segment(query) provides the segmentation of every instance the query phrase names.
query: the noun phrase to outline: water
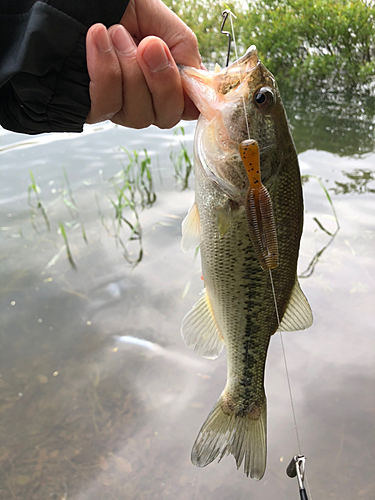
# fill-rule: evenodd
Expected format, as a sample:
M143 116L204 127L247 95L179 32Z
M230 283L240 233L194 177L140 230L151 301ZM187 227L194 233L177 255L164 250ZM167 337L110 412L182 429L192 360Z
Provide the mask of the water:
M2 131L0 138L0 264L1 268L0 435L0 499L7 500L215 499L298 499L297 482L284 474L289 460L298 452L279 335L272 339L267 362L266 388L268 399L268 465L264 480L256 483L237 470L232 456L199 470L190 463L190 450L202 422L224 386L226 374L225 354L213 362L197 356L184 345L178 332L182 318L196 300L201 289L199 258L180 251L180 226L193 198L193 191L177 185L169 156L172 146L177 155L178 141L171 131L132 131L108 124L88 127L84 134L29 137ZM340 230L315 265L311 277L300 280L314 312L314 324L308 331L283 334L303 452L307 457L307 473L313 498L351 499L375 497L374 465L375 365L373 308L375 299L375 160L372 118L339 105L335 112L310 109L305 112L289 107L303 175L320 176L336 211ZM148 151L157 199L151 207L137 211L142 227L143 259L135 268L124 259L113 220L116 192L112 178L128 161L120 147ZM329 198L315 177L307 177L304 186L306 213L299 269L301 273L329 240L337 225ZM124 221L120 236L131 260L137 258L141 241L127 241L131 231ZM51 227L49 233L32 188L28 206L31 169ZM185 143L191 151L194 124L185 124ZM58 231L63 222L75 270L69 261L63 237ZM128 221L135 223L129 207L122 212Z

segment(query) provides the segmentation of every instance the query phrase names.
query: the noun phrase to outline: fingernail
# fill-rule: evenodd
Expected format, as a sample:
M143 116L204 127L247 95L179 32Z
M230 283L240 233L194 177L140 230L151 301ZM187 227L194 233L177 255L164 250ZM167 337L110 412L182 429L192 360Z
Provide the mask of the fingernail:
M163 44L159 41L155 40L147 46L143 54L143 58L149 68L153 72L157 72L162 70L170 66L170 62L165 52Z
M134 51L136 47L133 40L123 26L119 26L111 32L111 36L113 44L118 51L124 53Z
M112 46L110 40L107 30L102 28L98 28L93 32L93 36L95 43L97 47L100 52L108 52L112 50Z

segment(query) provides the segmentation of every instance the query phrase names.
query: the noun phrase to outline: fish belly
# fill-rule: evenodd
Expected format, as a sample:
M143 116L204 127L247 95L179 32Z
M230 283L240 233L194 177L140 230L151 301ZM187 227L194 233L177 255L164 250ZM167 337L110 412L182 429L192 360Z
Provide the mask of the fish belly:
M218 329L223 338L227 350L228 368L228 377L225 396L236 414L247 413L264 399L263 381L265 361L270 338L276 330L278 325L269 273L262 270L250 240L245 211L243 207L232 210L232 218L230 226L225 235L221 237L217 222L217 207L229 202L216 185L203 177L202 181L204 185L197 187L197 202L201 225L201 240L200 247L202 263L202 271L207 294ZM214 203L208 204L206 199L210 199Z

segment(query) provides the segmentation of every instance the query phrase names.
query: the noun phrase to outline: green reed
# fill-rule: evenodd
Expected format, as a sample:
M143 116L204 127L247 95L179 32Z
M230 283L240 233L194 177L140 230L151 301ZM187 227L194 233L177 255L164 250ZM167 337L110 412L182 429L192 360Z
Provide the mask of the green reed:
M65 229L64 223L60 222L59 225L59 231L61 234L64 240L68 260L73 269L77 269L76 265L73 259L68 240L67 235Z
M172 163L174 167L174 175L177 182L182 186L182 190L188 189L189 185L189 178L191 173L193 169L193 164L190 156L187 149L184 138L185 136L185 130L182 126L175 129L174 136L178 139L180 148L177 155L174 150L171 151L169 156Z
M316 223L320 230L327 234L330 238L327 243L319 250L315 254L311 260L307 267L299 276L301 278L306 278L310 277L313 273L318 262L322 255L332 243L336 237L340 229L340 226L336 211L331 197L327 189L323 183L320 177L313 175L308 174L302 176L303 183L307 182L308 180L313 179L317 180L319 184L323 190L331 208L334 220L336 224L336 228L334 232L327 230L319 220L317 217L313 217L314 222Z
M32 171L30 169L29 174L30 172L31 183L28 187L28 204L31 208L30 215L30 221L32 226L36 233L41 234L36 224L37 215L41 215L44 221L46 229L49 233L50 229L50 223L47 214L47 210L45 205L41 197L41 189L37 183L34 176ZM34 196L34 202L32 201Z
M127 163L122 165L122 169L109 180L114 191L114 196L110 196L109 200L114 210L113 219L113 235L122 249L124 258L132 265L136 265L142 260L143 256L142 228L139 214L141 210L152 206L156 200L156 195L151 167L151 160L145 148L141 154L135 150L131 153L124 147L120 148L125 152L127 159ZM109 233L109 230L97 199L98 211L103 225ZM136 251L132 252L128 246L132 243L136 243Z
M68 239L68 231L74 231L79 227L81 230L82 238L88 245L88 240L85 228L83 222L79 220L80 216L78 207L75 200L66 169L63 166L63 175L64 181L62 187L58 190L59 196L55 201L61 200L68 210L71 219L58 223L58 233L62 235L66 250L68 260L71 266L76 270L76 266L71 252ZM37 216L42 216L48 233L51 229L51 224L47 215L47 208L42 199L42 191L35 179L33 172L30 171L31 184L28 187L28 203L31 208L30 218L32 227L37 234L42 234L36 223ZM60 250L51 260L47 265L50 266L55 264L61 254Z

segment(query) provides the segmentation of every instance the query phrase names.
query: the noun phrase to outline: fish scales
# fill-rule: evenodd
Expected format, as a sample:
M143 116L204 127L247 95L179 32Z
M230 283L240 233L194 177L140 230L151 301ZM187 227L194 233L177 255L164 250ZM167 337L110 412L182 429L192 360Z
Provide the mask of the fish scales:
M193 447L192 462L199 466L204 466L229 454L233 455L239 468L243 462L246 474L258 480L264 475L266 464L266 399L264 387L264 375L267 352L271 337L279 327L278 314L281 321L281 330L296 330L306 328L312 323L311 309L299 286L296 271L303 220L303 206L301 182L297 157L275 80L259 60L254 46L241 59L224 70L214 74L188 68L180 69L184 87L202 113L197 126L194 146L196 187L194 204L183 224L183 250L200 245L204 293L182 322L182 334L186 343L202 356L215 358L225 345L227 352L227 382L224 390L202 427ZM249 188L249 179L239 153L239 146L249 135L259 149L259 165L262 183L269 192L276 229L278 252L277 267L271 271L277 305L277 312L269 273L262 268L250 237L246 192ZM246 109L248 124L244 112L244 104ZM266 107L264 101L271 100Z

